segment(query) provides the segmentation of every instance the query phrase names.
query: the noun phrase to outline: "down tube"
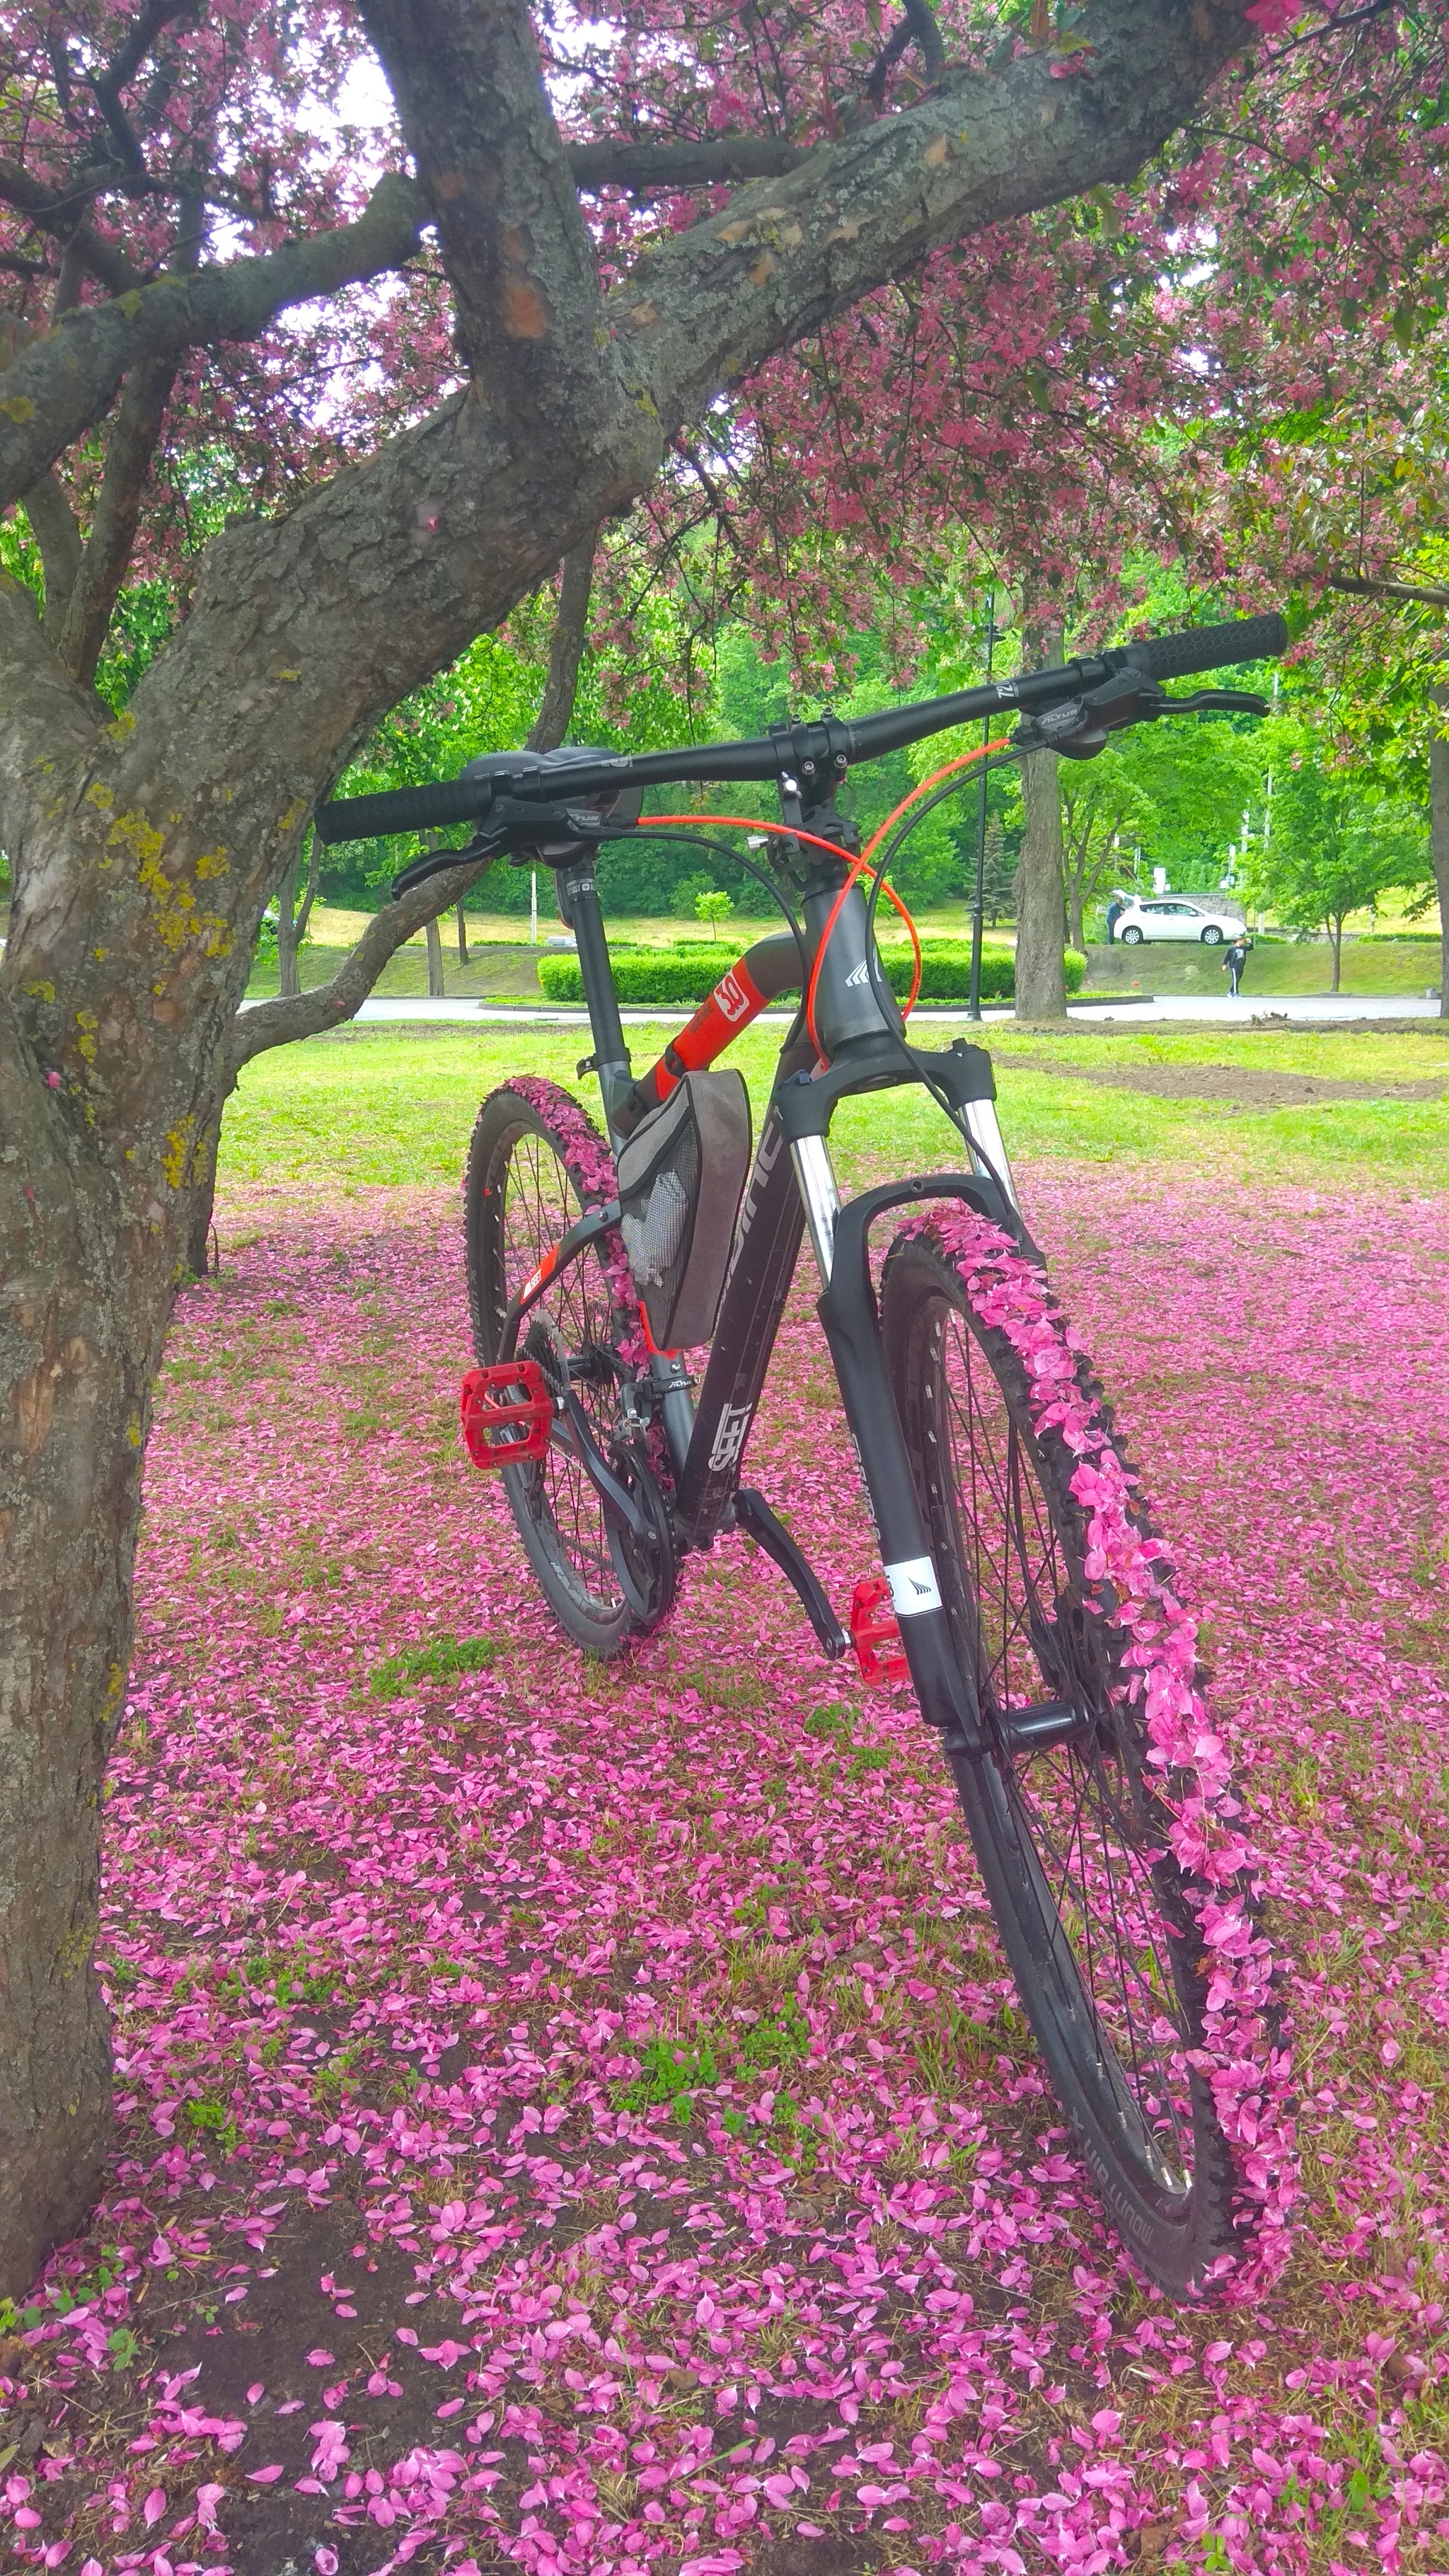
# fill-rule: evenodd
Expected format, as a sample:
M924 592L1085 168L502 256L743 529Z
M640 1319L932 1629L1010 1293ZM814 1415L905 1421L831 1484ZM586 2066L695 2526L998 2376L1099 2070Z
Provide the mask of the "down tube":
M697 1405L694 1429L679 1486L679 1508L690 1546L708 1546L726 1519L796 1263L804 1227L803 1209L783 1132L773 1105L766 1115L737 1229L734 1253Z

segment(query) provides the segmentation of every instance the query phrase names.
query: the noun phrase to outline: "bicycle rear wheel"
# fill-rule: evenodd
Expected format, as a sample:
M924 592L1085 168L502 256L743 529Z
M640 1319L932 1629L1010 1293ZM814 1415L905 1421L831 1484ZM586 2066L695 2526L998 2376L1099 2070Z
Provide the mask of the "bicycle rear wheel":
M1146 2272L1176 2295L1242 2259L1258 2212L1221 2118L1222 2078L1249 2051L1260 2092L1273 2056L1265 1946L1248 1924L1241 1984L1254 1990L1253 2009L1209 2015L1209 1979L1221 1966L1208 1941L1203 1906L1226 1895L1183 1864L1180 1814L1202 1787L1166 1762L1146 1704L1155 1679L1142 1638L1171 1632L1172 1653L1191 1699L1191 1649L1114 1441L1106 1411L1039 1276L996 1229L966 1210L910 1228L892 1247L882 1274L884 1347L957 1651L975 1679L989 1751L952 1763L967 1823L1021 2001L1114 2227ZM1121 1508L1112 1573L1131 1561L1150 1566L1157 1611L1150 1621L1105 1578L1113 1548L1106 1497Z
M597 1444L607 1455L619 1428L619 1388L630 1367L622 1346L629 1338L631 1318L615 1291L629 1277L621 1246L611 1237L568 1264L525 1315L516 1341L505 1325L509 1301L587 1208L612 1196L609 1150L577 1102L550 1083L508 1084L485 1100L475 1124L465 1182L466 1259L475 1346L480 1365L521 1356L535 1360L555 1397L570 1388L580 1400ZM576 1453L566 1420L560 1418L542 1460L501 1470L503 1487L535 1574L554 1614L578 1645L600 1658L619 1654L638 1627L621 1583L600 1496Z

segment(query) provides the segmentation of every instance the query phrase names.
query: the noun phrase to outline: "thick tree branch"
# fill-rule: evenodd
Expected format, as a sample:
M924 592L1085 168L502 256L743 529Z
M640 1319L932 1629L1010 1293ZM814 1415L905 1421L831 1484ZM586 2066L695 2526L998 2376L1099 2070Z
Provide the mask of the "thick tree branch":
M36 229L54 236L68 245L74 242L87 270L114 295L124 294L144 284L144 276L115 244L103 240L79 212L91 193L87 188L74 195L59 197L32 178L20 165L0 156L0 200L26 216Z
M1339 574L1330 574L1325 577L1327 587L1338 592L1379 599L1393 599L1422 604L1449 607L1449 586L1408 582L1390 578Z
M24 584L0 573L0 702L6 713L6 758L0 765L0 844L10 857L16 890L16 907L50 900L31 869L30 844L42 836L58 802L74 794L102 743L105 708L68 678L44 637L33 594ZM16 945L13 935L4 963L9 967Z
M605 346L597 261L547 94L527 0L364 0L363 16L384 64L424 197L436 222L456 303L459 335L480 393L510 446L531 445L576 421L580 405L594 405L601 428L615 411L620 392Z
M1240 0L1100 0L1083 26L1092 45L1083 70L1059 81L1042 53L1015 58L994 76L948 67L938 93L907 111L869 123L781 178L741 189L724 210L648 249L608 305L625 357L670 430L769 353L814 330L879 284L907 274L938 245L1106 182L1128 180L1180 124L1227 61L1254 37Z
M143 361L128 377L107 446L105 469L88 541L80 558L57 646L63 664L75 679L92 682L117 597L131 558L147 478L177 370L166 358Z
M228 1089L242 1067L257 1054L342 1024L354 1017L390 957L418 929L460 901L493 859L471 859L430 879L396 903L385 904L329 982L292 998L270 1000L239 1012L227 1055Z
M40 554L45 583L43 630L47 642L58 650L82 557L81 531L58 475L51 470L20 497Z
M287 307L404 265L417 249L424 213L415 188L391 175L381 182L358 221L284 246L268 256L162 277L150 286L74 312L13 359L0 380L0 508L16 498L106 410L124 376L146 359L177 359L190 346L256 337Z
M710 137L706 140L649 142L630 139L568 144L564 149L575 186L587 193L614 186L639 196L676 192L784 175L810 159L812 149L775 136L739 134Z
M548 669L540 708L527 738L527 748L538 751L549 751L561 745L571 722L576 695L578 674L586 639L597 532L593 531L564 557L558 609L551 641Z
M195 0L148 0L127 29L125 38L101 72L92 77L91 87L127 168L139 172L144 170L144 152L122 105L121 94L135 76L162 30L178 17L195 15Z

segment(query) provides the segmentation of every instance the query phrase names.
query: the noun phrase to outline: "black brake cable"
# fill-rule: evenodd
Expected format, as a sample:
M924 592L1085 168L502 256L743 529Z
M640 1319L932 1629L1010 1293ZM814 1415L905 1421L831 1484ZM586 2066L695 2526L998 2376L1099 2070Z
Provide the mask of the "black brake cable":
M615 843L651 839L676 845L714 851L755 879L783 914L794 941L800 967L803 992L808 969L803 929L792 908L766 871L722 841L708 835L676 831L651 831L646 817L640 824L604 834L601 839Z

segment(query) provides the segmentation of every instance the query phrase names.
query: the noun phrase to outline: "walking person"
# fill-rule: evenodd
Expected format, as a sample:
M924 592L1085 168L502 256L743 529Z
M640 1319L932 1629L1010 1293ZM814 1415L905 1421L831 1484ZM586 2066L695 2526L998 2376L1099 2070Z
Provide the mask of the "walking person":
M1106 931L1108 944L1115 944L1116 924L1126 907L1126 897L1121 889L1113 889L1105 915Z
M1221 967L1230 974L1229 990L1231 997L1238 997L1240 990L1241 978L1253 943L1245 927L1225 950Z

